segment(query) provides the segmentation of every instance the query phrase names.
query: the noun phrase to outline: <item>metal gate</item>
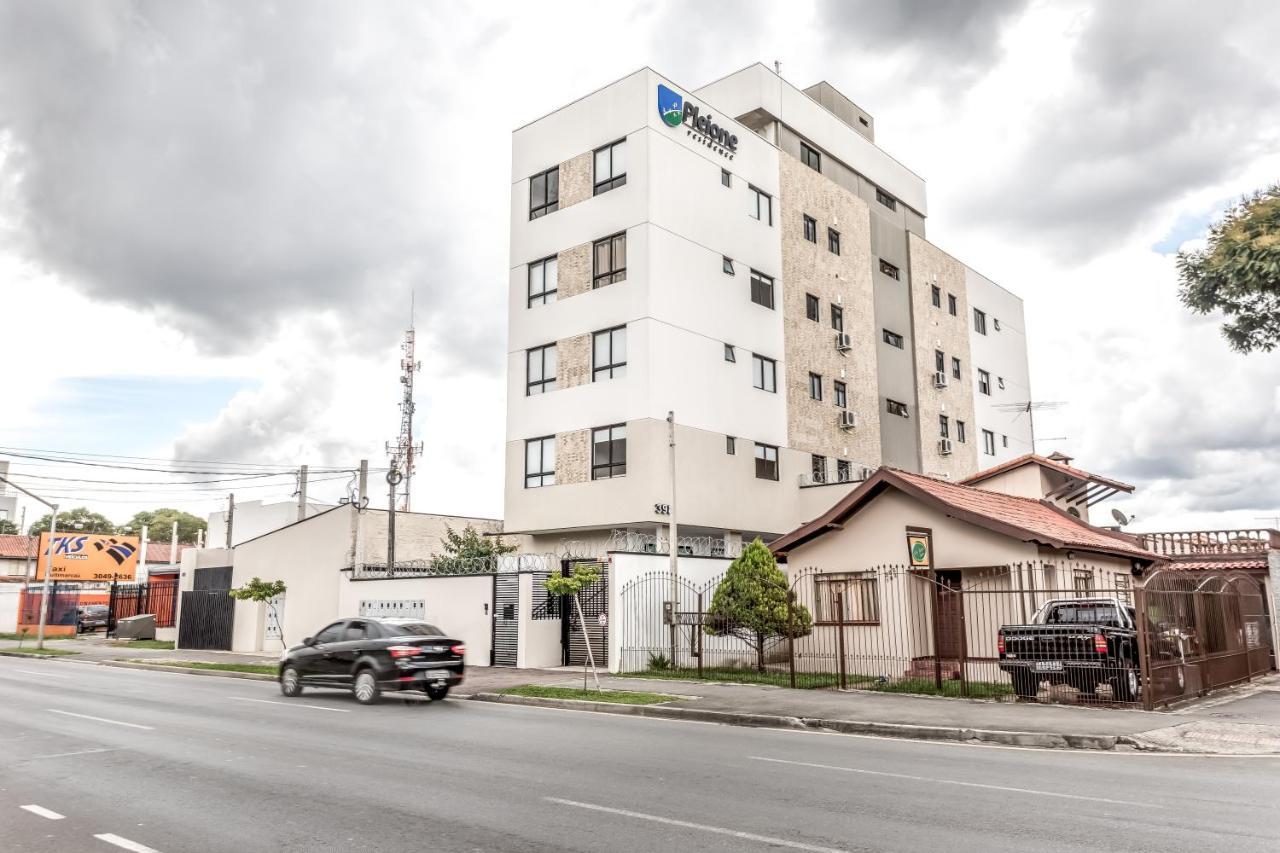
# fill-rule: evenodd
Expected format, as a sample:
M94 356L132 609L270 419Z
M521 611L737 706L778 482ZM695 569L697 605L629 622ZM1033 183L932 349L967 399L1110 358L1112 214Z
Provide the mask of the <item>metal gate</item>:
M516 667L519 638L518 600L519 596L519 575L515 573L494 574L493 583L493 625L491 665Z
M608 631L608 567L606 562L575 560L564 560L562 564L562 575L571 575L575 565L587 563L595 566L600 576L598 580L580 593L579 598L583 617L586 623L586 632L597 667L607 667ZM562 645L564 664L572 666L587 665L590 661L578 617L578 609L570 599L562 607Z
M185 649L231 650L234 607L234 600L224 591L189 591L182 594L178 647Z
M142 584L113 584L109 594L109 615L108 630L113 633L119 619L145 614L154 614L157 628L172 628L175 623L178 593L178 580L174 579L154 579Z

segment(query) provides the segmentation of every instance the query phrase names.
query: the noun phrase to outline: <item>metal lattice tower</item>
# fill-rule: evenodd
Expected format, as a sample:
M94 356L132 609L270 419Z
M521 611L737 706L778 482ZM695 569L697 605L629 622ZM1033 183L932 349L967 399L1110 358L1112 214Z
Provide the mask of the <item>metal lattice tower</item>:
M404 337L401 347L402 354L400 365L401 370L402 398L399 405L401 412L400 427L397 439L386 444L386 451L403 476L399 511L410 511L410 487L416 459L423 451L423 442L413 442L413 418L415 410L414 393L414 374L421 369L421 363L415 359L415 332L411 316L411 324Z

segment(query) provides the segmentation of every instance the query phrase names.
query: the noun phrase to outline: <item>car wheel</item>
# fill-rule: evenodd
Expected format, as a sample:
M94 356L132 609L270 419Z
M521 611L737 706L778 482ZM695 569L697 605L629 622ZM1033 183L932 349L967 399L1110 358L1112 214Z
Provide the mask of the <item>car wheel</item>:
M1133 702L1138 698L1140 691L1140 683L1137 670L1126 666L1112 681L1113 693L1116 701L1123 702Z
M288 666L282 672L280 678L280 685L282 694L287 697L295 697L301 694L303 690L299 671L294 666Z
M376 703L380 699L381 689L373 670L365 669L357 673L353 686L353 694L358 702L368 705Z
M426 688L426 693L429 698L434 701L440 701L447 697L449 690L449 686L445 685L428 685Z

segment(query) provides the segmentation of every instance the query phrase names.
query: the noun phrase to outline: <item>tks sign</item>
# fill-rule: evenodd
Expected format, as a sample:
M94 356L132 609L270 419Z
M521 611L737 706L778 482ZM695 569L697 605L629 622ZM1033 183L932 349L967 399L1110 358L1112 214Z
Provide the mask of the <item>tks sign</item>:
M100 534L57 533L51 539L47 532L40 535L37 580L43 579L47 566L52 581L88 581L109 582L119 580L133 580L136 574L140 542L138 537L117 536Z

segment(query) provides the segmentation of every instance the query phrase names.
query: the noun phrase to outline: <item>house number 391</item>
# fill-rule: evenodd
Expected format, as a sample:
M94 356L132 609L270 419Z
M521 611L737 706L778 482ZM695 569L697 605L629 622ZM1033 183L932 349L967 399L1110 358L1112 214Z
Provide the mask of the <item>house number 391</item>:
M670 515L670 505L663 503L654 503L654 513L660 515Z

